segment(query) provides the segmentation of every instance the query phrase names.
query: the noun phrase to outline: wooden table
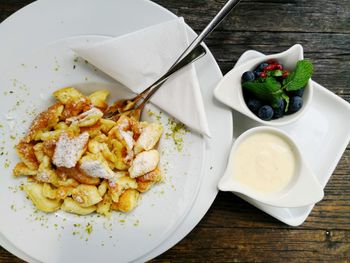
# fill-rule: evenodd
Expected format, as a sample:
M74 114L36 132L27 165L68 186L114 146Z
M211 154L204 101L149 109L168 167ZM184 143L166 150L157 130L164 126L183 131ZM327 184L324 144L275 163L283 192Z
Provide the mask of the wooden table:
M316 205L306 222L300 227L288 227L238 198L229 193L219 193L210 210L194 230L176 246L157 258L153 262L216 262L248 261L279 262L331 261L350 262L350 148L348 147L343 156L325 190L324 200ZM313 79L326 87L350 103L350 2L346 0L337 1L313 0L245 0L240 5L209 38L206 42L216 58L223 74L230 70L242 52L248 49L254 49L267 53L275 53L286 49L294 43L300 43L304 46L306 58L311 59L315 65L315 73ZM184 17L187 23L197 32L201 31L223 4L226 0L155 0L176 14ZM0 0L0 22L20 8L31 2L31 0ZM0 262L22 262L17 258L0 247Z

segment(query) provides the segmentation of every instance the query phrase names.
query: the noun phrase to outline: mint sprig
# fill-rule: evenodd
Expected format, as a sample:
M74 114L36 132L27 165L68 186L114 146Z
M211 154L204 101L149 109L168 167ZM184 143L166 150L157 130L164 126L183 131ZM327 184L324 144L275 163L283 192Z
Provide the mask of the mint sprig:
M242 84L245 89L250 92L254 94L257 99L268 102L273 102L276 98L280 97L282 92L281 85L278 81L271 77L267 77L265 81L266 82L261 83L253 82L254 81L245 82Z
M301 60L297 62L296 68L283 82L283 86L282 88L288 91L295 91L305 86L311 77L313 73L313 65L310 61L306 60Z

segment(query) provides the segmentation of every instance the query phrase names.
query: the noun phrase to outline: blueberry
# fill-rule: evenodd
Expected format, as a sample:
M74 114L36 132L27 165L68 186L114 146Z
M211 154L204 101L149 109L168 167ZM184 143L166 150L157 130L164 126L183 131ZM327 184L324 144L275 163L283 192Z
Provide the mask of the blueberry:
M277 101L275 106L273 109L274 109L274 114L272 118L275 119L277 119L283 117L283 116L285 112L285 108L286 104L284 100L282 99L281 99Z
M289 106L288 112L289 114L294 113L298 111L302 108L303 103L303 99L299 96L292 96L294 97L290 97Z
M261 71L257 70L255 70L254 73L256 80L259 76L260 78Z
M242 80L243 82L250 81L254 81L255 77L253 72L251 71L246 71L248 72L244 72L242 76Z
M263 71L263 69L269 65L267 62L265 62L261 63L261 64L257 66L256 70L259 71Z
M246 103L248 107L252 112L257 113L259 109L260 109L262 105L261 101L258 100L254 98L249 98Z
M301 88L295 91L291 91L289 92L290 96L297 96L302 97L304 93L305 88Z
M261 107L258 112L258 117L263 120L271 120L274 114L274 111L271 106L267 105L265 105Z

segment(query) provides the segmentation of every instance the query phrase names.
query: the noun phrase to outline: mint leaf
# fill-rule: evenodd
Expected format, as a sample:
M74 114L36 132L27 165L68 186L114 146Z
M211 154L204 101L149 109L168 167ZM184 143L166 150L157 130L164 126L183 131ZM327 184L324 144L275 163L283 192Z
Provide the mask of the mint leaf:
M273 77L269 77L267 78L266 78L265 82L261 83L253 82L254 81L245 82L242 84L243 88L250 92L251 93L258 99L266 102L270 102L271 103L277 99L281 98L281 95L283 92L281 88L281 84L274 78Z
M281 86L280 82L278 82L275 78L271 77L267 77L265 82L268 86L271 92L276 92L281 90Z
M274 75L272 76L277 77L281 77L283 75L283 71L279 70L275 70L274 73Z
M280 70L272 70L274 71L269 71L265 74L268 74L266 75L270 77L271 76L275 77L279 77L283 75L283 72Z
M304 87L307 83L308 81L311 77L313 73L313 65L310 61L306 60L301 60L297 62L296 68L283 82L283 89L285 89L288 91L294 91Z

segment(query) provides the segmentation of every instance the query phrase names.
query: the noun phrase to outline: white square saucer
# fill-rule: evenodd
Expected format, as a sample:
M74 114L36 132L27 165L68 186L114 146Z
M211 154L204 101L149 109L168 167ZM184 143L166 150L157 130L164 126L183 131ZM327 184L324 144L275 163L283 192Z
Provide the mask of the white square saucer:
M314 89L313 99L308 110L297 122L281 127L280 128L289 134L295 141L298 145L306 161L317 177L322 186L325 187L338 163L350 140L350 124L349 120L350 114L350 104L325 88L317 83L313 81ZM314 205L305 206L296 208L280 208L266 205L243 195L237 194L240 197L261 210L281 221L289 225L294 226L300 225L306 220ZM233 135L235 139L242 133L248 129L262 125L235 111L233 113ZM242 54L235 66L237 66L249 60L264 55L256 51L250 50Z

